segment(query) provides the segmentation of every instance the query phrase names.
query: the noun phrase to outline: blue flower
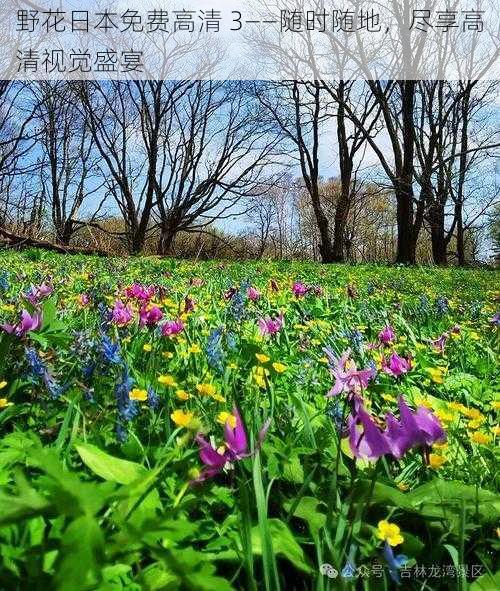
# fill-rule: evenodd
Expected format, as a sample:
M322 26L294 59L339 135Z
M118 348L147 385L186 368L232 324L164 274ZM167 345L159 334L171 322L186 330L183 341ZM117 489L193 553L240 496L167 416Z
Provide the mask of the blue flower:
M447 298L441 296L436 299L436 303L435 304L437 313L442 316L443 315L447 313L448 311L449 306Z
M4 271L0 275L0 290L6 292L10 289L9 288L8 273Z
M26 358L30 367L33 377L37 378L42 380L50 394L51 398L58 399L68 388L70 384L61 385L57 382L34 348L27 348L25 351Z
M222 338L224 330L224 326L221 326L211 331L211 332L207 340L207 343L205 351L207 356L208 364L214 369L220 373L224 373L224 353L222 347Z
M102 355L105 361L112 364L122 364L122 359L120 355L120 348L118 343L113 343L109 337L103 333L101 343L101 349Z
M154 389L150 386L147 391L148 391L148 405L149 405L151 409L157 409L160 403L160 399L158 395Z
M407 556L403 554L399 554L395 556L393 552L392 547L386 542L384 546L383 554L388 566L389 573L392 579L398 584L400 584L399 572L409 560Z
M115 388L115 394L118 412L123 420L128 421L132 421L137 415L139 410L135 401L130 399L129 394L133 387L134 381L130 375L127 367L125 367L122 374L120 383L119 381Z

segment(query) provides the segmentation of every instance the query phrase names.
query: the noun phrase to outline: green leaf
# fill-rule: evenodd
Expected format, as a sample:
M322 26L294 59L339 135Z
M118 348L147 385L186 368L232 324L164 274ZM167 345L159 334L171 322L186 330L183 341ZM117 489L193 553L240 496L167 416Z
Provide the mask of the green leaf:
M290 458L285 464L283 468L283 477L287 480L294 483L302 484L304 480L304 472L298 455L294 453Z
M487 573L483 575L470 584L469 591L498 591L500 588L500 571L497 571L494 575Z
M293 516L301 519L307 522L310 529L313 534L317 534L321 527L325 526L326 520L326 515L319 510L319 508L322 504L319 500L313 497L306 496L301 498L294 511ZM285 503L285 508L290 509L292 504L291 502Z
M121 484L129 484L146 476L148 471L140 464L112 456L104 452L95 446L88 444L78 444L76 448L84 464L93 472L105 480L115 482Z
M104 561L104 539L98 523L93 517L86 515L73 520L67 528L63 535L60 555L56 563L56 574L55 578L57 589L61 591L81 591L94 588L101 578L101 566Z
M305 555L301 547L297 542L287 525L279 519L268 519L268 527L272 541L272 546L276 555L281 555L293 564L299 570L306 573L311 573L313 570L308 563ZM252 528L252 548L255 554L262 554L262 546L259 527Z

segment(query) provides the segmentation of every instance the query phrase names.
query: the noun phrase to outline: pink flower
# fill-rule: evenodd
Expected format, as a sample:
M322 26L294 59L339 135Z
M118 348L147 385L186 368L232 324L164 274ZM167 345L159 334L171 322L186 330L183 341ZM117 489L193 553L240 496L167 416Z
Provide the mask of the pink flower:
M78 296L78 302L80 306L85 307L90 304L90 298L88 294L83 293Z
M153 326L157 324L163 317L163 313L158 306L155 305L151 306L147 305L143 305L139 312L139 327L148 326Z
M116 300L112 312L112 316L111 321L118 326L122 327L125 326L131 322L133 318L133 313L129 305L124 305L120 300Z
M180 333L184 330L184 323L179 319L175 320L171 320L167 321L162 325L161 330L163 336L171 337L176 335Z
M253 287L249 287L247 290L247 296L251 301L255 302L259 300L260 298L260 293L257 289Z
M137 283L135 283L125 289L125 293L126 297L130 298L134 298L145 302L151 300L155 296L156 292L156 287L152 286L147 287Z
M292 287L292 291L295 297L297 298L301 298L305 296L309 292L309 288L304 284L300 282L294 282L293 286Z
M378 335L378 339L382 344L387 345L393 343L394 339L395 339L395 335L394 331L390 325L386 325L383 329Z
M428 409L424 407L417 407L416 411L412 411L401 396L398 401L400 413L400 421L391 413L386 414L386 428L384 429L378 426L372 416L361 406L348 419L349 433L349 442L352 452L356 457L374 461L384 455L389 454L400 460L409 450L415 447L429 447L435 443L446 441L446 435L437 417Z
M282 311L278 316L274 318L267 317L259 319L258 322L259 329L262 336L270 336L276 334L283 328L284 322L284 317Z
M370 367L360 370L358 370L355 362L350 357L350 350L347 350L340 358L336 358L330 349L326 348L324 350L329 360L330 372L335 379L335 383L331 390L327 393L326 397L331 397L339 394L343 392L359 394L362 390L367 388L370 380L376 375L376 371L374 367Z
M0 326L7 334L13 334L18 337L24 337L28 332L37 330L41 327L42 321L42 315L40 311L35 312L32 316L28 311L22 309L20 321L16 325L6 324L0 325Z
M31 286L30 290L24 296L33 306L37 306L41 300L47 297L53 293L54 289L52 284L44 282L38 286Z
M444 353L445 346L447 341L449 337L449 333L445 332L437 339L431 342L436 351L441 352L439 353Z
M408 372L411 368L411 363L410 359L406 359L400 356L395 352L394 351L387 362L386 358L382 358L382 369L385 373L394 377L398 377Z
M251 455L248 444L248 440L244 424L238 409L234 406L232 414L235 419L235 427L231 426L229 417L224 426L224 445L218 449L214 449L210 443L200 434L196 435L196 440L199 446L199 453L200 459L205 466L201 473L194 482L201 482L216 475L221 472L228 463L230 464L243 459ZM258 437L257 450L261 446L265 438L271 421L267 420L261 429Z

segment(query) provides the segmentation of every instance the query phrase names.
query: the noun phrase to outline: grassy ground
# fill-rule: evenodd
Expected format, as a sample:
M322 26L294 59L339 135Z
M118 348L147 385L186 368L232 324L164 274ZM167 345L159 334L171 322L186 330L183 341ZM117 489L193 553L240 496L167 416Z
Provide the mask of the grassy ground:
M30 249L21 253L0 252L0 537L1 551L0 588L7 589L292 589L386 589L401 584L404 589L497 589L500 583L493 560L498 547L498 447L500 403L498 361L498 271L375 266L326 266L304 263L243 263L191 262L154 258L115 259L56 255Z

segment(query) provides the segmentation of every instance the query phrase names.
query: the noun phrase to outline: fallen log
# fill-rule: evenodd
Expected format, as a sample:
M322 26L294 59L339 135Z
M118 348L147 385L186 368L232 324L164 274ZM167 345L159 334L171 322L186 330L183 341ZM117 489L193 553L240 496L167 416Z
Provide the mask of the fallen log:
M108 256L108 252L98 249L90 248L83 248L72 246L60 245L46 240L38 239L14 233L9 230L0 227L0 245L7 247L18 248L35 247L63 254L84 254L102 256Z

